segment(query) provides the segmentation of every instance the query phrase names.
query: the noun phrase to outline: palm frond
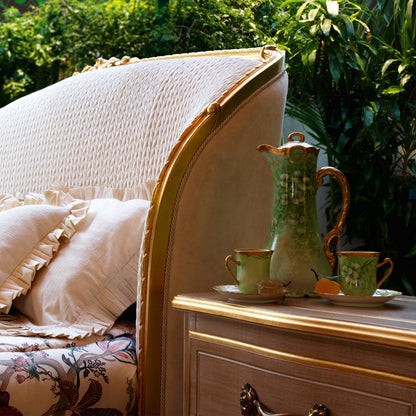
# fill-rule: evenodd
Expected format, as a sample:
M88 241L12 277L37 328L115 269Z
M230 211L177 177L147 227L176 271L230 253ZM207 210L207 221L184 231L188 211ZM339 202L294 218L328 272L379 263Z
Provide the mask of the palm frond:
M324 120L323 113L320 107L316 101L312 99L304 101L296 100L287 101L287 114L296 119L308 128L307 133L316 140L317 146L325 150L328 150L329 137Z

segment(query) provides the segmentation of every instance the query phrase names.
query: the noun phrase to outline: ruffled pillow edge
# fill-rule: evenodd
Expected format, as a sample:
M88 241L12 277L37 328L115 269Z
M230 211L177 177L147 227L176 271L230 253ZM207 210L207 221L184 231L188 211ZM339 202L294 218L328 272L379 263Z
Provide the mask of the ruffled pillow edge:
M0 195L0 212L20 206L27 205L41 205L45 204L59 206L69 206L69 214L42 239L37 243L31 251L7 278L0 288L0 313L9 314L14 298L26 294L30 288L38 270L48 265L58 250L62 241L68 241L76 231L76 227L87 215L89 207L89 201L75 200L66 193L59 191L46 191L45 195L37 194L29 194L24 197L9 195Z

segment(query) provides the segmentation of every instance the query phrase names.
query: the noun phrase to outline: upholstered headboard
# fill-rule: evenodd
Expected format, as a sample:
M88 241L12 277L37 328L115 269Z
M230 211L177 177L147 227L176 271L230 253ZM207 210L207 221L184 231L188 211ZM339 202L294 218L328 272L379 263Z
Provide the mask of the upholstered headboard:
M0 110L0 192L16 192L41 191L54 184L92 189L94 195L106 195L104 188L116 188L121 199L139 197L151 199L142 256L138 296L138 360L141 413L148 415L178 415L182 413L183 363L182 315L170 307L171 299L178 293L210 290L213 285L230 281L223 266L224 257L235 247L264 246L271 216L272 180L268 167L255 147L262 143L276 144L280 138L287 86L283 53L272 46L261 49L212 52L141 60L125 58L121 60L99 61L97 65L47 88L22 98Z
M105 71L88 70L12 103L0 113L2 132L0 160L0 190L5 191L38 191L50 186L52 181L78 186L104 185L114 188L133 188L150 182L154 184L173 147L184 132L195 120L206 106L214 102L240 79L255 68L260 62L235 56L214 60L208 55L201 55L197 58L188 57L185 65L183 59L134 60L122 60L112 66L104 61L102 67L111 66Z

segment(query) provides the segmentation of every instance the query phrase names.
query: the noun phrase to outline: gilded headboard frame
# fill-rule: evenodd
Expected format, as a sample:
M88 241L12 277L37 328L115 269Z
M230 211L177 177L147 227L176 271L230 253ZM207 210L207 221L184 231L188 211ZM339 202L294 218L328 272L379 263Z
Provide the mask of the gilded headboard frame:
M139 281L137 338L140 399L140 413L148 416L160 414L177 415L181 413L182 348L180 336L182 315L170 306L173 295L187 291L208 290L222 278L220 273L226 273L219 258L241 240L262 244L268 220L269 190L272 186L270 170L255 148L264 141L272 144L280 138L287 84L284 68L284 53L272 47L245 50L210 52L147 59L129 58L101 60L84 72L21 98L1 109L0 177L3 192L40 192L57 183L76 188L110 188L129 192L144 188L146 198L153 191L146 229ZM253 210L259 213L249 227L236 228L236 222L243 222ZM245 196L249 188L251 199Z
M186 172L198 151L210 135L229 118L232 113L250 96L271 80L284 72L284 53L273 46L268 46L263 48L196 54L198 57L229 55L258 60L262 63L243 78L218 100L208 105L205 109L184 132L170 154L161 172L153 193L144 242L144 257L142 261L139 310L138 353L138 362L140 397L140 405L139 414L146 415L159 414L159 405L161 398L161 387L164 381L162 371L164 353L163 349L164 315L168 313L167 295L164 289L169 277L167 268L169 240L174 222L175 208ZM102 65L112 65L117 63L103 62ZM129 64L129 59L125 58L125 63Z

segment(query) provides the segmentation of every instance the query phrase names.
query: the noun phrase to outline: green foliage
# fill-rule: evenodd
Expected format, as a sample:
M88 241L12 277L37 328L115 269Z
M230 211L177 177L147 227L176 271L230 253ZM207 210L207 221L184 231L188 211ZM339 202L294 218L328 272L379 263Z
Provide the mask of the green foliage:
M46 1L44 0L0 0L0 13L4 10L11 7L19 7L20 10L27 10L32 7L36 7L44 3Z
M416 35L416 9L412 0L379 1L371 11L359 2L314 0L284 2L276 18L281 24L276 38L288 49L288 69L291 79L289 112L308 126L312 135L327 153L330 163L340 168L348 178L351 190L351 205L347 223L349 237L358 237L364 242L361 248L381 251L395 260L395 270L387 285L411 294L416 293L416 281L412 274L416 264L416 168L415 164L416 150ZM296 15L294 20L286 15Z
M241 0L151 0L99 0L95 1L81 0L51 0L23 14L14 8L8 8L0 17L0 107L12 100L57 81L86 66L94 63L98 57L131 56L145 57L202 50L253 47L258 46L271 39L261 32L272 4L270 0L245 1Z
M204 50L255 47L267 43L267 37L263 32L265 28L264 22L268 17L267 13L272 5L271 1L263 0L248 1L244 0L171 0L170 4L171 20L176 36L174 48L174 52L188 52ZM268 41L272 41L270 36Z
M73 72L95 62L98 57L122 56L127 55L145 57L157 52L155 34L155 5L150 3L113 0L98 2L71 0L52 0L39 7L23 14L14 8L7 9L1 17L0 36L0 107L12 100L50 84L69 75Z

